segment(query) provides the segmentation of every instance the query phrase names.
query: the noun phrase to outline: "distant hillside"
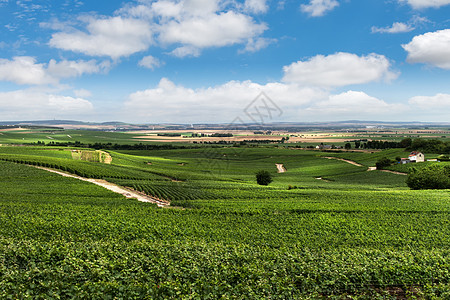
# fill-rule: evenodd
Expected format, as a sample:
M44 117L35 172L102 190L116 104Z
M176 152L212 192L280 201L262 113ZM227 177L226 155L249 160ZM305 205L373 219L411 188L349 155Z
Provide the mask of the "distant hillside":
M362 128L409 128L413 129L436 128L450 128L450 122L442 122L438 123L428 122L394 122L372 121L355 120L324 122L281 122L261 124L254 123L244 124L235 124L231 125L226 123L218 124L209 124L205 123L193 124L177 124L173 123L159 124L134 124L116 121L104 122L88 122L72 120L40 120L38 121L0 121L0 126L11 126L15 125L22 126L51 126L74 129L111 130L144 130L159 129L182 130L205 130L209 129L214 130L232 130L236 129L255 130L259 129L270 130L294 130L298 129L302 130L329 129L340 129L351 128L355 129Z

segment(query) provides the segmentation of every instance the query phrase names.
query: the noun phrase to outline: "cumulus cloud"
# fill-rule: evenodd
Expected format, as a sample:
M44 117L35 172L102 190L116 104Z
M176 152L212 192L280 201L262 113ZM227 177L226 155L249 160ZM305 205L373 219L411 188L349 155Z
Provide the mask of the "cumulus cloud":
M84 119L85 116L93 113L93 104L84 99L52 94L33 90L15 90L17 91L5 92L0 92L0 118L4 120L33 120L37 118L44 119L63 118L67 117Z
M164 44L180 44L198 49L212 47L219 47L228 46L236 44L244 43L250 39L263 33L268 27L264 24L257 24L251 17L231 11L217 14L210 14L201 18L187 18L180 20L172 20L162 27L160 33L160 41Z
M339 2L336 0L310 0L309 4L303 4L301 5L301 9L303 12L308 14L313 17L318 17L322 16L329 11L333 10L335 7L339 6Z
M166 0L160 0L153 3L152 2L151 9L153 13L153 14L159 16L163 18L175 18L181 15L183 8L183 3L181 2L176 3L172 1Z
M135 53L147 50L152 43L152 39L153 33L151 29L150 24L142 20L117 16L108 18L98 18L90 17L85 20L87 23L87 32L76 30L69 32L60 32L53 34L49 44L53 47L94 56L108 56L113 59L117 59L123 56L128 56Z
M290 65L283 67L284 73L283 81L305 85L309 85L325 87L335 87L356 84L360 84L383 80L389 81L394 79L399 75L390 70L391 65L389 61L385 56L372 53L366 56L358 56L354 54L341 52L328 56L318 55L313 57L308 60L295 62Z
M266 38L261 38L263 37L254 39L252 38L248 40L246 47L242 50L238 51L241 53L248 52L256 52L260 50L261 49L265 48L269 45L278 41L276 39Z
M130 94L125 104L124 115L128 115L141 122L178 122L182 123L197 122L217 122L230 123L238 117L243 123L254 122L245 114L244 109L263 91L282 111L282 120L303 121L319 121L353 119L373 119L382 120L398 118L398 111L406 112L412 109L402 104L393 104L369 95L364 92L351 90L337 94L333 94L323 89L302 87L298 85L275 82L260 84L249 81L232 81L217 86L194 89L178 85L164 77L156 87ZM274 116L273 122L278 121Z
M45 64L37 63L36 59L32 57L26 56L19 56L12 59L13 60L4 59L0 59L0 80L12 82L23 85L38 85L58 83L56 79L48 74L46 68Z
M410 43L401 46L408 52L407 61L411 63L423 63L432 65L444 69L450 69L450 29L446 29L433 32L429 32L422 35L415 36Z
M448 5L450 4L450 0L398 0L402 3L403 3L407 2L410 5L415 9L434 8L438 8L442 6Z
M201 52L200 49L197 48L192 46L182 46L175 49L168 54L170 54L174 56L182 58L191 56L192 57L196 57L200 56Z
M103 62L98 64L96 60L85 61L81 60L75 61L71 61L65 60L58 62L52 59L48 64L42 63L37 63L35 58L27 56L18 56L20 57L15 57L11 60L5 59L0 59L0 81L8 81L23 85L36 85L57 84L61 78L65 78L81 76L83 74L90 74L94 73L105 72L109 70L110 64L108 61Z
M410 104L423 110L438 110L442 111L443 108L444 110L443 112L448 114L448 110L446 112L445 109L449 109L450 109L450 94L444 94L440 93L433 96L416 96L409 99L409 104Z
M413 26L400 22L396 22L391 25L393 26L384 27L380 28L380 27L373 26L371 30L372 30L372 33L391 33L393 34L398 33L402 33L409 32L415 29Z
M168 51L177 57L194 56L199 56L204 48L231 46L238 44L247 45L246 51L256 51L270 44L271 40L260 37L268 29L265 23L256 22L250 14L262 13L268 11L266 0L248 0L239 4L233 1L217 0L159 0L155 1L139 1L139 4L128 4L114 13L115 17L93 16L80 18L82 29L77 29L73 26L50 27L60 32L54 33L49 43L52 47L93 56L108 56L115 60L139 52L148 50L152 44L166 48L175 47ZM62 24L58 21L53 23Z
M302 87L292 84L286 84L274 82L263 85L249 81L231 81L224 84L212 87L194 89L177 85L168 79L162 78L157 87L130 94L125 104L127 113L142 121L179 122L207 121L212 122L230 122L238 116L242 115L246 105L250 103L263 91L280 107L289 108L293 107L297 108L308 104L315 100L324 98L326 94L323 90ZM283 117L293 111L289 110Z
M88 90L84 89L80 89L78 90L74 90L74 93L76 97L83 98L88 98L92 96L92 93Z
M409 99L408 102L412 112L416 112L418 116L415 118L425 121L429 121L434 122L439 120L443 121L448 122L448 118L450 109L450 94L439 93L433 96L416 96Z
M105 61L98 64L96 60L82 61L84 60L72 61L65 60L58 62L52 59L49 63L47 69L48 73L57 78L65 78L81 76L83 74L87 74L100 73L109 71L111 64L109 61Z
M266 0L246 0L244 4L245 10L250 12L258 14L259 13L263 13L267 12L268 8L268 6L266 2Z
M350 91L335 95L331 95L324 101L320 101L306 109L309 113L331 115L334 117L332 118L343 119L368 118L373 118L373 116L388 113L396 113L401 106L399 105L393 105L374 97L370 96L363 92L359 91Z
M153 70L158 67L160 67L163 63L158 59L152 56L145 56L140 60L138 64L139 66L147 68Z

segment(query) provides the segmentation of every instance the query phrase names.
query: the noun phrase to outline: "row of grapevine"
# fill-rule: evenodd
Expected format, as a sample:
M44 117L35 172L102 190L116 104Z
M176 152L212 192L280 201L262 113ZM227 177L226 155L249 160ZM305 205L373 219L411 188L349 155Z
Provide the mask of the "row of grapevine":
M126 179L133 179L137 180L141 179L154 180L168 180L168 179L152 173L130 168L126 168L118 166L95 163L48 157L20 155L0 154L0 160L13 162L21 164L25 164L50 168L57 169L71 173L83 177L101 179L105 178Z

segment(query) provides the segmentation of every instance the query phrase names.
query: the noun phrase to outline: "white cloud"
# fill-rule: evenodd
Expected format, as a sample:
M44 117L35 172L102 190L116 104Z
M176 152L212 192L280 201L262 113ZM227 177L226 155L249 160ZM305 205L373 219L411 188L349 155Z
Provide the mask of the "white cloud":
M413 26L400 22L395 22L389 27L385 27L381 28L374 26L372 28L372 33L393 33L391 34L398 33L402 33L409 32L415 29Z
M245 10L250 12L258 14L259 13L263 13L267 12L268 8L268 6L266 2L268 0L246 0L244 4Z
M212 47L220 47L243 43L250 39L263 33L268 27L264 24L257 24L251 17L230 11L224 13L216 14L212 14L199 18L187 18L180 21L172 20L161 28L160 39L163 44L181 44L194 47L198 49Z
M265 48L269 45L278 41L276 39L264 38L257 38L255 39L249 39L246 46L243 50L239 51L240 53L247 52L256 52L260 50L261 49Z
M387 113L398 114L398 110L403 106L389 104L384 101L374 97L370 96L363 92L359 91L350 91L352 90L336 95L330 95L327 100L317 102L306 110L317 115L330 115L335 119L350 119L373 118L373 116L378 116Z
M159 0L161 1L157 1L152 4L151 8L155 15L162 16L160 17L167 18L174 18L180 16L182 12L183 6L183 2L175 3L171 1L163 0Z
M152 43L152 31L149 24L142 20L127 18L123 18L119 16L108 18L98 18L90 17L86 19L88 33L76 30L72 32L60 32L53 34L49 43L52 47L81 53L93 56L108 56L113 59L117 59L123 56L128 56L135 53L147 50Z
M140 60L138 64L139 66L147 68L153 70L158 67L160 67L163 63L158 59L152 56L145 56Z
M217 86L193 89L178 85L163 77L157 87L130 94L123 110L123 117L127 116L133 120L141 122L177 122L182 123L197 122L230 123L238 116L243 123L253 122L243 111L262 91L283 111L281 117L264 120L272 123L281 120L298 121L322 121L355 119L388 120L397 120L400 112L415 112L404 104L393 104L369 95L361 91L349 91L338 94L332 94L322 89L302 87L298 85L275 82L260 84L249 81L232 81Z
M133 93L128 98L125 104L126 113L138 120L149 122L198 122L202 121L209 122L230 122L240 115L244 121L251 122L245 119L245 115L243 111L246 105L250 103L263 91L279 106L284 108L301 107L310 103L315 100L325 98L327 93L322 90L302 87L292 84L286 84L274 82L263 85L249 81L231 81L218 86L194 89L188 88L178 85L163 77L157 87ZM295 110L287 110L283 117L290 114Z
M408 52L407 61L411 63L425 63L445 69L450 69L450 29L447 29L438 31L426 33L422 35L415 36L410 43L401 46Z
M313 17L318 17L322 16L329 11L333 10L335 7L339 6L339 2L336 0L310 0L309 4L302 4L301 6L301 10L306 13Z
M119 9L116 13L120 15L124 15L132 18L145 19L150 19L154 17L155 16L154 12L150 6L144 5L143 4L137 5L128 4L123 7L123 8Z
M0 118L4 120L35 120L36 118L41 119L65 118L67 117L84 119L85 116L93 113L93 104L84 99L51 94L34 90L16 90L18 91L4 92L0 92Z
M14 60L0 59L0 81L8 81L23 85L27 84L34 85L52 84L57 83L56 78L52 77L47 73L45 64L36 63L36 59L32 57L26 56L20 56L12 58Z
M219 6L220 0L183 0L185 1L180 1L183 5L184 10L188 13L194 15L203 16L206 14L210 14L214 13L218 11L220 7Z
M438 8L442 6L448 5L450 4L450 0L398 0L403 3L406 2L410 5L415 9L434 8Z
M98 65L96 60L85 61L81 60L75 61L71 61L65 60L58 62L52 59L49 63L47 69L48 73L57 78L65 78L81 76L83 74L89 74L105 72L109 71L111 65L109 61L105 61L99 64Z
M92 96L92 93L88 90L84 89L80 89L78 90L74 90L74 93L76 97L83 98L88 98Z
M249 14L266 12L268 8L265 0L247 0L243 3L225 0L157 0L155 1L141 1L137 4L127 4L115 12L115 17L92 16L79 18L84 24L85 30L79 30L67 24L62 25L58 20L48 24L42 23L41 26L60 31L53 34L49 43L52 47L81 53L92 56L108 56L115 60L139 52L148 50L151 45L157 45L165 48L174 47L167 52L179 57L190 56L199 56L203 48L232 46L238 44L254 44L251 51L260 50L269 40L260 37L267 28L266 24L256 22Z
M170 52L171 55L182 58L191 56L192 57L196 57L200 56L201 53L199 49L195 47L191 46L182 46L180 47L179 47Z
M301 61L295 62L288 66L283 67L284 73L283 81L295 83L303 85L309 85L327 87L333 87L367 83L375 81L379 81L383 79L388 81L395 79L398 75L390 70L391 65L389 61L385 56L372 53L366 56L358 56L354 54L342 52L327 56L319 55L313 57L306 61Z
M439 93L433 96L416 96L409 99L408 103L412 111L417 113L416 119L419 120L429 121L433 122L440 121L448 122L449 118L448 118L450 110L450 94Z
M444 94L440 93L433 96L416 96L409 99L409 104L414 107L419 108L422 110L436 110L448 114L448 109L450 109L450 94Z
M85 61L81 60L75 61L71 61L65 60L58 62L52 59L48 64L38 63L35 58L27 56L21 56L19 57L15 57L11 60L4 59L0 59L0 81L8 81L23 85L35 85L58 84L60 79L65 78L81 76L83 74L89 74L109 71L110 63L107 61L97 64L96 60Z

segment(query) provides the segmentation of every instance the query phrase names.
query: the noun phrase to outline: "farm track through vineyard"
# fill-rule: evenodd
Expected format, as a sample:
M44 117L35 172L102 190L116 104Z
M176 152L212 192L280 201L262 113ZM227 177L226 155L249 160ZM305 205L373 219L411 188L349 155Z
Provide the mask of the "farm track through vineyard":
M354 161L346 159L334 157L322 157L328 159L333 159L341 161L357 166L364 166Z
M38 166L33 166L39 169L46 170L46 171L58 174L62 176L73 178L92 183L98 185L116 193L120 194L128 198L135 198L141 202L149 202L157 204L158 207L165 207L170 205L170 203L154 197L151 197L143 193L131 190L109 182L105 180L89 178L85 178L80 176L67 173L49 168L42 167Z

